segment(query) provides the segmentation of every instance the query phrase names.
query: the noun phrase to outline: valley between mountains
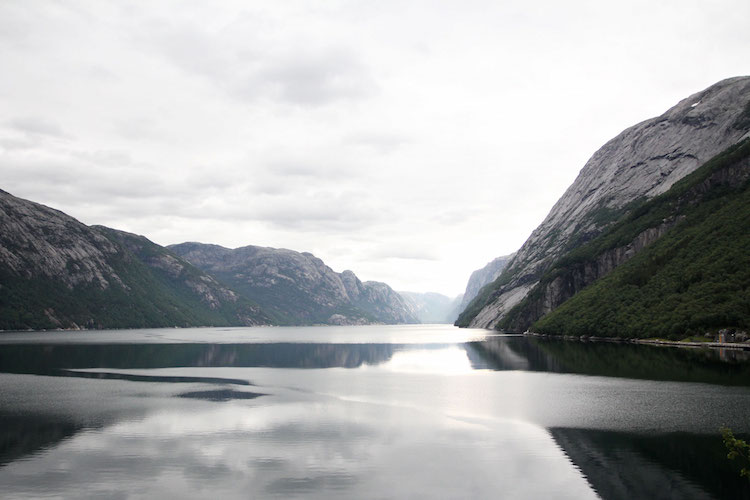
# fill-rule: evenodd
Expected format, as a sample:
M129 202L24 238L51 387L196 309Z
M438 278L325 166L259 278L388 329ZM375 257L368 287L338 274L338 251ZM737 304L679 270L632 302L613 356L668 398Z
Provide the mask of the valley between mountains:
M59 211L0 191L0 330L272 325L446 323L511 332L532 331L554 335L595 335L617 337L662 337L676 339L725 331L743 333L750 328L750 128L750 76L727 79L687 97L661 115L628 128L596 151L573 183L517 252L497 258L472 274L462 295L453 298L433 293L397 292L384 282L361 281L352 270L337 272L309 252L250 245L231 249L212 244L189 242L163 247L142 236L102 226L88 226Z

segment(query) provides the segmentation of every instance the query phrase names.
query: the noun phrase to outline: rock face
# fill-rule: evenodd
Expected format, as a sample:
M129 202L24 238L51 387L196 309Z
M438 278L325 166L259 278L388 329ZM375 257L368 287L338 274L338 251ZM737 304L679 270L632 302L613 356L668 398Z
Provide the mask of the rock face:
M600 236L558 261L521 303L506 314L500 324L502 328L522 331L526 329L553 335L588 335L633 338L650 336L678 340L697 334L702 335L724 329L746 331L750 326L750 260L747 249L750 244L750 150L750 138L732 147L683 179L669 191L632 210L630 214Z
M470 277L465 290L461 303L461 308L459 312L464 310L469 303L477 296L483 287L497 279L515 254L508 255L499 257L490 262L482 268L473 272Z
M89 227L59 211L15 197L0 190L0 329L80 328L223 325L254 325L267 323L268 319L258 307L175 255L143 237L99 226Z
M413 313L417 317L421 323L440 324L452 324L458 315L458 307L461 302L462 295L452 299L444 295L431 292L423 293L403 292L397 292L403 297Z
M750 77L738 77L722 81L685 99L662 115L629 128L603 146L586 164L574 182L512 259L490 290L468 305L456 323L462 326L495 328L507 312L527 296L544 272L561 256L592 239L628 211L629 205L665 192L675 183L711 158L750 134Z
M230 249L215 245L196 243L183 243L169 248L196 266L217 277L245 296L261 305L279 324L320 324L419 323L418 319L411 313L403 298L384 283L374 282L361 282L352 271L336 273L320 259L309 253L289 250L252 246Z

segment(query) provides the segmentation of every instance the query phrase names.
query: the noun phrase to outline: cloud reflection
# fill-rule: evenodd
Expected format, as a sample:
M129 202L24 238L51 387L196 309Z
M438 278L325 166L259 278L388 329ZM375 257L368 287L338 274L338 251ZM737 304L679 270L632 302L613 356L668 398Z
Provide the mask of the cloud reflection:
M216 404L198 401L187 411L158 411L136 421L126 421L100 430L84 432L30 461L15 462L0 471L0 479L8 490L35 496L54 494L70 497L119 493L124 496L172 497L195 498L209 495L225 498L271 496L319 498L428 497L493 497L500 491L513 498L539 498L554 495L559 498L595 498L584 479L570 464L546 431L527 424L508 422L493 428L465 425L437 414L431 415L405 408L351 402L314 400L281 403L265 406L247 401Z

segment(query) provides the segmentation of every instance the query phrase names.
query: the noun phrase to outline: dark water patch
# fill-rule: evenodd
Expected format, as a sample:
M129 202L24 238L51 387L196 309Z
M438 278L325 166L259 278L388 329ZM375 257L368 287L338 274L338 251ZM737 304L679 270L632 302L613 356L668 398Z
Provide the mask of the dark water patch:
M171 383L198 383L217 384L252 385L248 380L226 378L208 377L180 376L167 376L145 375L105 372L91 372L67 370L60 370L62 376L95 379L109 379L142 382Z
M557 443L571 460L583 473L591 485L603 499L643 498L658 499L689 498L723 499L728 498L739 500L750 499L750 481L740 476L739 466L726 458L727 452L719 433L702 435L685 433L641 434L602 430L555 428L549 430Z
M619 343L570 341L552 338L520 337L493 337L481 342L471 342L467 344L467 353L474 367L498 370L522 370L591 375L662 381L694 382L738 386L750 386L750 364L742 352L727 353L720 350L671 347Z
M280 478L270 483L266 488L266 492L275 496L281 496L285 497L310 494L317 492L328 490L345 490L356 486L357 478L348 474L338 474L324 473L316 476L300 477L292 477Z
M147 369L177 367L259 367L282 368L328 368L335 367L352 368L383 363L389 360L395 351L406 347L394 344L302 344L291 343L237 344L54 344L35 343L31 344L5 344L0 347L0 372L58 376L63 369L105 368L118 369Z
M0 466L13 462L28 455L50 448L71 437L84 428L81 424L54 418L46 418L42 416L24 414L26 415L0 415Z
M195 391L179 394L178 397L194 399L198 399L216 402L224 402L232 400L243 400L254 399L267 394L231 390L229 389L224 390Z

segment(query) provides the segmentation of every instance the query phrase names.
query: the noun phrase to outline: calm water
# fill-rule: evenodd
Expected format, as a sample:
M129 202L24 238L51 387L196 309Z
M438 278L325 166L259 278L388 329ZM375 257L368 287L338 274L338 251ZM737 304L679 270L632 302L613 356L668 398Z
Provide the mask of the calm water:
M750 433L750 365L744 353L544 340L442 326L410 326L200 329L0 334L0 494L3 498L46 497L252 498L265 497L294 498L749 498L748 483L728 460L717 429L726 424L739 433Z

